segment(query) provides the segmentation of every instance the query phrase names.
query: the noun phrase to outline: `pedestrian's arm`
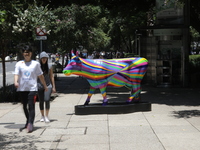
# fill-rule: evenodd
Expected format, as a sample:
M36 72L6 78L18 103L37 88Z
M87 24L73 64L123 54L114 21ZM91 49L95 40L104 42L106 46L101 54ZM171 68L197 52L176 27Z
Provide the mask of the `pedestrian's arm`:
M50 70L49 69L50 73L50 78L52 85L52 92L55 93L56 92L55 83L53 72L52 66Z
M48 90L46 83L44 79L44 77L45 76L42 75L38 76L42 84L43 84L44 88L45 91L49 91Z
M19 77L16 73L14 76L14 84L17 89L19 86L18 79Z

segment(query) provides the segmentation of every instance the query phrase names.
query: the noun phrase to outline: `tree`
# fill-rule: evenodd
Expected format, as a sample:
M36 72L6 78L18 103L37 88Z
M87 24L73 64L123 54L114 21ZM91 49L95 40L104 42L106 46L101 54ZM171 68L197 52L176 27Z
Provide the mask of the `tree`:
M57 37L53 43L56 43L56 46L61 50L59 51L63 54L70 51L71 49L76 48L80 47L78 46L82 46L87 49L91 50L103 48L107 45L108 45L110 39L109 38L105 31L104 33L105 28L102 24L106 23L106 18L101 16L101 11L100 7L96 6L87 5L83 6L76 5L72 5L70 6L60 7L56 9L54 14L58 16L57 23L54 30L55 34L54 37Z
M52 8L48 8L48 5L44 6L38 6L38 5L35 1L33 5L29 5L28 8L16 8L16 12L18 12L13 16L15 16L17 20L16 21L14 26L13 24L13 34L15 34L21 37L21 41L18 42L29 42L33 43L36 37L36 29L37 27L41 28L46 29L48 35L49 33L50 35L52 24L54 24L55 23L56 17L53 13L51 9Z
M155 0L142 0L138 1L122 0L100 0L102 1L96 0L91 1L89 0L83 0L85 1L77 0L73 0L73 3L84 5L89 4L93 5L98 6L102 9L107 11L108 12L105 16L108 20L110 29L108 33L110 38L111 38L111 43L110 48L111 46L113 50L118 50L122 49L123 51L127 51L132 52L133 50L133 43L135 39L135 31L140 28L142 27L146 27L149 21L152 21L152 19L150 20L148 16L148 12L153 10L155 6Z
M191 25L190 27L191 41L191 45L192 49L198 51L197 54L199 54L199 49L200 51L199 47L200 37L199 31L198 33L196 29L194 29Z
M2 1L0 3L1 8L0 9L0 49L0 55L2 63L3 75L3 94L5 97L6 85L6 75L5 58L8 46L12 38L12 25L13 21L12 12L14 8L16 5L16 3L11 1L6 2Z
M108 28L109 24L106 22L108 21L106 17L103 14L102 10L99 6L87 5L83 5L85 6L81 6L75 11L76 21L75 19L76 25L76 32L76 36L77 42L85 48L89 50L89 51L105 49L103 48L107 47L110 42L110 39L107 33Z

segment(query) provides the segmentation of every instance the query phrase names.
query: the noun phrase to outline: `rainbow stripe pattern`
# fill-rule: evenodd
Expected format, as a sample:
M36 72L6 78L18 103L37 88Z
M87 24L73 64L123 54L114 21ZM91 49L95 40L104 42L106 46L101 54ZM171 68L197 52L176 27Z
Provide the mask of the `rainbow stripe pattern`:
M64 68L63 73L68 76L68 75L73 74L85 77L89 83L90 85L90 89L88 93L88 96L86 100L85 105L89 104L90 100L91 97L95 90L95 89L99 88L103 97L103 105L106 105L108 101L106 95L106 87L108 86L119 87L125 86L131 90L131 93L129 98L126 103L130 103L133 99L138 99L138 96L141 90L141 82L145 74L147 69L148 63L147 59L139 57L128 58L116 59L84 59L79 57L72 54L72 58L68 65Z

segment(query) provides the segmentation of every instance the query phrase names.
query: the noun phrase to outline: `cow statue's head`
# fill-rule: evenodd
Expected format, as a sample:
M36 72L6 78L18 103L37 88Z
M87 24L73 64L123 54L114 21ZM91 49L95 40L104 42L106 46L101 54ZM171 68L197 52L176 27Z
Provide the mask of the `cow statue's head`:
M73 51L72 49L71 54L72 56L70 61L66 67L64 68L63 73L68 76L72 74L72 73L76 74L81 71L81 61L78 55L78 52L76 52L76 56Z

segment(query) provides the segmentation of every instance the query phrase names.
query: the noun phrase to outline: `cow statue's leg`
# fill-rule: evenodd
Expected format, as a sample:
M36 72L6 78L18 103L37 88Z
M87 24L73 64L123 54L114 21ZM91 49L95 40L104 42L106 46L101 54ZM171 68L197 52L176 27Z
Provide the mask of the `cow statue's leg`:
M95 88L91 86L90 85L90 89L88 93L88 96L84 104L84 105L88 105L90 101L92 95L93 95L96 88Z
M131 93L129 99L128 98L127 103L131 103L134 98L134 102L138 102L140 99L140 95L141 89L140 84L138 85L139 84L135 85L134 86L131 90Z
M101 88L100 89L103 99L103 103L102 104L103 106L107 105L108 101L106 93L106 86Z

